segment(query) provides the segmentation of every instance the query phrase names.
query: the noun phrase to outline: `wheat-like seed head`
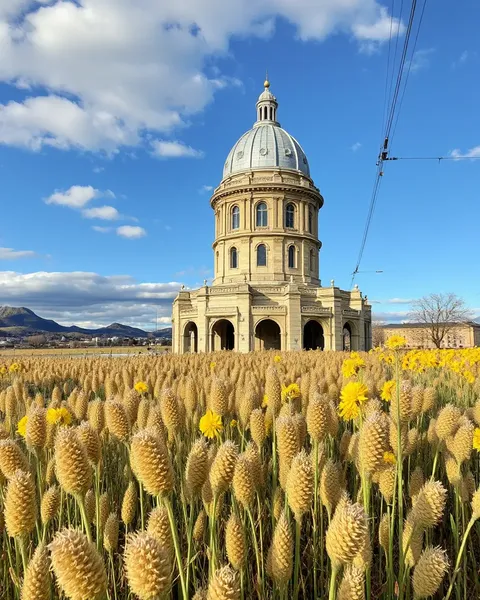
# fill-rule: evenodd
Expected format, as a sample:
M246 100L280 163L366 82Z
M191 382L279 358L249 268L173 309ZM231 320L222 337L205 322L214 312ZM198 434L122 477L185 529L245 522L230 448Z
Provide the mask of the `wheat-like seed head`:
M47 430L46 411L44 408L36 407L29 413L26 429L26 440L27 446L37 450L42 449L45 445L47 437Z
M227 490L233 478L238 454L237 446L234 442L227 440L220 446L216 455L212 463L209 475L209 479L213 495L218 496Z
M390 530L390 521L388 513L384 513L380 521L378 534L379 536L379 543L387 555L389 550Z
M21 600L50 600L50 567L47 550L44 545L40 544L36 549L29 563L25 573L21 591Z
M250 424L250 430L251 436L253 441L257 444L258 448L261 448L266 438L265 416L263 410L260 408L255 408L250 414L249 422Z
M221 416L225 416L228 412L228 396L227 385L224 380L214 376L210 393L210 397L209 406L212 411Z
M151 512L148 519L147 528L147 532L159 542L166 551L169 557L172 558L174 549L171 530L167 510L163 507L156 507Z
M392 501L394 490L396 469L394 465L390 465L381 469L379 473L379 489L387 504L390 504Z
M293 567L293 537L291 527L283 511L279 518L274 531L271 549L271 569L273 578L276 584L281 588L285 586L291 578Z
M472 511L472 517L476 520L480 518L480 486L474 493L471 501Z
M105 420L109 433L124 443L128 440L130 433L130 425L125 407L120 401L110 399L105 402Z
M201 494L201 489L207 478L209 469L208 454L208 445L204 438L200 438L192 445L186 462L185 475L186 486L189 498L193 498Z
M275 423L277 440L277 448L279 460L279 478L281 486L285 489L288 472L290 469L291 463L294 457L300 450L296 424L294 418L290 416L278 417Z
M429 481L424 484L419 493L414 508L414 517L419 526L426 528L432 527L439 523L442 518L446 503L447 497L447 491L441 482L437 481Z
M228 559L234 569L239 570L244 566L246 558L246 550L243 526L238 516L233 512L232 512L227 522L225 530L225 546Z
M71 529L64 529L58 532L49 546L53 569L59 586L66 596L72 600L101 600L106 592L106 574L103 561L94 544L89 542L82 532Z
M91 524L94 522L96 515L96 502L95 495L92 489L89 489L86 493L84 499L84 503L87 520L88 523Z
M126 542L124 558L127 578L130 589L141 600L150 600L161 597L166 592L170 585L171 567L171 562L167 552L158 540L146 532L139 532L128 537Z
M0 470L5 478L10 479L17 470L29 471L28 460L18 445L11 439L0 440Z
M148 493L155 496L168 494L173 488L173 471L169 455L167 450L160 438L148 430L143 430L136 433L133 437L131 443L131 459L132 469L136 477L142 484Z
M57 515L60 505L60 491L57 485L53 485L44 492L42 497L41 504L41 516L42 524L46 525Z
M104 407L105 403L101 399L97 398L89 402L88 409L88 419L90 424L95 431L99 434L103 431L105 424L105 414Z
M93 465L97 465L100 461L102 448L99 435L95 429L86 421L83 421L76 429L78 437L85 447L89 460Z
M104 526L103 539L104 547L107 552L115 552L118 546L119 530L119 522L118 517L116 513L112 512L107 518Z
M415 597L419 599L427 598L436 594L448 569L449 563L448 558L445 551L439 547L434 548L430 546L423 551L414 570L412 581Z
M344 564L351 563L357 554L359 549L364 547L368 532L366 515L362 506L357 503L353 504L346 500L338 504L329 526L326 536L326 546L328 554L333 563L340 564Z
M197 517L194 525L192 537L197 543L201 541L204 535L206 522L207 520L207 514L203 508L199 513Z
M301 521L303 515L310 510L313 499L314 485L314 478L311 459L303 449L293 459L287 478L286 490L288 503L297 521Z
M402 543L403 551L405 555L405 560L408 566L412 568L417 563L423 548L424 529L419 521L415 518L415 514L412 510L407 516L407 518L404 523Z
M339 464L331 459L328 459L325 464L321 473L320 480L320 498L322 503L326 508L329 514L332 515L343 492L342 472Z
M179 406L177 398L172 389L167 388L162 391L160 405L161 415L163 422L168 431L169 438L173 439L180 429L181 425L181 420Z
M423 414L431 410L435 407L437 398L437 394L435 388L431 387L426 387L423 393L422 414Z
M136 487L134 481L130 481L124 494L122 502L121 511L121 518L124 524L128 526L128 525L132 524L135 517L138 498Z
M409 495L412 500L412 504L415 504L416 498L421 489L424 484L424 474L421 466L417 466L412 472L410 477L409 488Z
M440 411L437 417L435 426L436 434L440 440L444 440L448 437L454 434L457 428L459 419L461 415L461 412L459 408L451 404L446 404Z
M340 600L365 600L364 588L365 580L365 574L364 570L353 565L347 565L344 571L342 579L338 590L337 599Z
M250 461L247 456L241 454L236 461L233 479L233 490L237 501L246 509L250 508L254 499L255 488Z
M16 537L30 533L35 527L37 508L35 486L31 474L18 469L9 480L7 485L4 506L4 510L5 524L7 532L10 537Z
M454 437L452 452L459 464L469 460L471 456L473 446L474 428L474 424L467 420L467 422L459 427Z
M240 585L238 573L229 566L224 566L216 571L209 583L207 594L207 600L240 600Z
M362 472L369 476L384 464L384 455L388 448L388 421L379 413L375 412L365 420L360 430L358 452L360 460L360 468Z
M79 439L77 433L74 429L64 428L60 428L57 433L55 440L55 465L56 475L59 482L64 491L70 494L83 496L91 485L92 481L92 470L85 447Z

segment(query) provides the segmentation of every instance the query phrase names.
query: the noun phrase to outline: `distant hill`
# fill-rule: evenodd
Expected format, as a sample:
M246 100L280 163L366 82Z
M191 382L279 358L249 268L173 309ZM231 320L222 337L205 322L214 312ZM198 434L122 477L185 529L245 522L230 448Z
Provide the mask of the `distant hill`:
M26 307L18 307L0 306L0 335L8 336L11 335L31 335L39 333L61 334L76 333L95 336L122 337L148 337L149 333L141 329L118 323L113 323L105 327L94 329L83 328L73 325L68 327L61 325L54 320L42 318ZM171 338L172 328L165 328L154 333L154 337L160 337Z

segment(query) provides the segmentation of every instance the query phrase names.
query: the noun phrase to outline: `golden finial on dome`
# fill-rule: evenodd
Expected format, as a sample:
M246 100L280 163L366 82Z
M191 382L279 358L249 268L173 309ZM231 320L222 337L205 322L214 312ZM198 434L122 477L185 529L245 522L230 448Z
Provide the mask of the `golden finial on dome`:
M266 71L266 75L265 79L264 84L265 89L268 89L270 87L270 83L268 79L268 71Z

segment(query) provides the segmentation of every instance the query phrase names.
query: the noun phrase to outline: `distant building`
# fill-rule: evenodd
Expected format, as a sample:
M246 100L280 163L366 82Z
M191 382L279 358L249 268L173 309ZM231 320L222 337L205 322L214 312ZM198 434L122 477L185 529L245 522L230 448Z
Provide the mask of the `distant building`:
M403 335L407 340L407 347L414 348L435 348L435 344L433 343L429 326L422 323L407 323L403 324L389 324L382 326L385 339L392 335ZM480 324L473 322L455 323L448 331L445 336L441 345L442 348L468 348L480 346Z
M232 148L224 165L222 181L212 195L210 203L215 215L214 278L211 287L206 283L199 290L181 290L173 303L173 322L172 348L174 353L232 350L243 352L265 349L292 350L310 349L331 350L368 350L371 346L371 307L356 285L352 291L339 290L333 280L325 287L321 285L319 269L319 252L322 244L319 239L318 216L324 200L311 177L307 157L298 142L277 122L277 100L270 90L270 83L265 80L264 89L256 103L257 120Z

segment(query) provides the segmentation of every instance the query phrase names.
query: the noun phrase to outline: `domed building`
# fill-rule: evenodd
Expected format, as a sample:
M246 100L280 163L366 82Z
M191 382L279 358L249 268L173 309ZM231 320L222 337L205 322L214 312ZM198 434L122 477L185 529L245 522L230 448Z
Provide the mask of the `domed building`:
M333 282L327 287L322 287L319 272L319 252L322 245L319 239L318 214L325 200L311 178L307 157L297 140L281 127L277 119L278 102L271 92L269 82L265 80L264 89L256 103L257 119L252 128L240 137L228 155L224 165L222 181L212 195L210 203L215 215L214 278L211 286L206 284L198 290L181 290L174 301L172 321L172 343L174 353L217 351L223 349L244 352L263 349L293 350L308 349L343 350L368 350L371 346L371 307L356 286L353 291L341 291Z

